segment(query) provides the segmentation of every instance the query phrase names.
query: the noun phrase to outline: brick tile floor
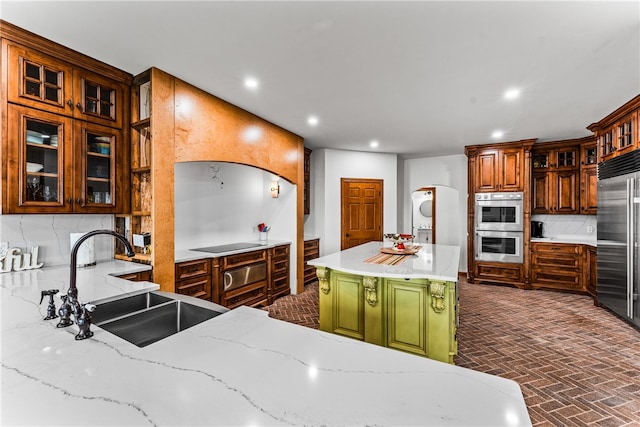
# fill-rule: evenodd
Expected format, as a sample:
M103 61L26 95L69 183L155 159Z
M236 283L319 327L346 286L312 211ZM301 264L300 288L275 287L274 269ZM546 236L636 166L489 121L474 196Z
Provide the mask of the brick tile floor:
M459 353L455 358L456 365L514 380L520 384L533 426L640 426L640 332L602 308L594 306L592 299L587 296L543 291L528 291L498 286L469 285L464 278L459 281L460 321L458 332ZM271 317L318 329L318 282L307 286L303 293L280 298L266 309Z

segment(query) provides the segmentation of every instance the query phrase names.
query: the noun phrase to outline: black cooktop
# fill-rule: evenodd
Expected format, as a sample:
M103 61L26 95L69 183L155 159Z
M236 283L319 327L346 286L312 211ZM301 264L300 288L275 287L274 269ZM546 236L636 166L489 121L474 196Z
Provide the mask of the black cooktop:
M190 250L197 251L213 253L219 253L237 250L258 247L263 246L263 245L256 243L240 242L242 243L235 243L223 245L214 246L192 249Z

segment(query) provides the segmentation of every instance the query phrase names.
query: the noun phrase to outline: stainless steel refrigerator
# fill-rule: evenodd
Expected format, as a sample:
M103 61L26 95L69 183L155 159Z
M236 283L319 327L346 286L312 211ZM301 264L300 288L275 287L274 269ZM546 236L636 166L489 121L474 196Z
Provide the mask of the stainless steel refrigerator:
M597 292L598 302L629 322L640 327L640 267L639 263L640 239L640 153L633 152L602 163L598 167L598 203L597 226Z

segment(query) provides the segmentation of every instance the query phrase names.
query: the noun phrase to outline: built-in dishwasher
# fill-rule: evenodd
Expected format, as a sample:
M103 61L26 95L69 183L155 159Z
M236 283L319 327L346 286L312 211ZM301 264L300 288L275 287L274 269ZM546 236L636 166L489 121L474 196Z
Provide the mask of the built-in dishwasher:
M261 262L225 271L223 277L224 286L223 291L227 291L243 287L256 282L267 280L267 266L266 262Z

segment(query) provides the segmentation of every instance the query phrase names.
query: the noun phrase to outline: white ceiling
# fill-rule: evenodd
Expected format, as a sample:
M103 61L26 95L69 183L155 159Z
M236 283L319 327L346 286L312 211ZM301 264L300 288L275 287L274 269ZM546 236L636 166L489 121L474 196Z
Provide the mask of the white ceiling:
M640 93L640 1L501 1L497 2L425 1L343 1L253 2L239 1L41 2L1 0L0 18L136 75L152 65L302 136L309 147L398 153L404 158L462 154L464 145L492 143L491 133L499 128L505 132L504 141L537 138L541 141L589 136L586 128ZM507 102L502 94L511 87L521 88L521 98ZM252 93L242 83L247 75L259 79L260 87ZM315 128L305 122L310 113L320 118ZM368 148L371 139L379 140L379 148Z

